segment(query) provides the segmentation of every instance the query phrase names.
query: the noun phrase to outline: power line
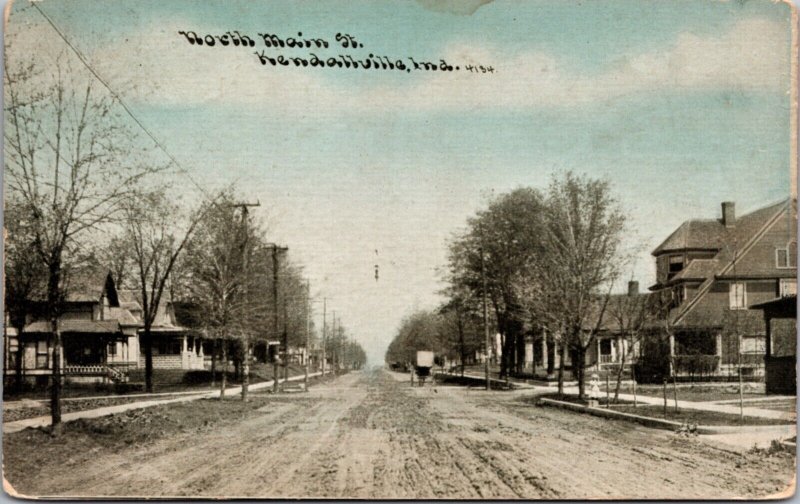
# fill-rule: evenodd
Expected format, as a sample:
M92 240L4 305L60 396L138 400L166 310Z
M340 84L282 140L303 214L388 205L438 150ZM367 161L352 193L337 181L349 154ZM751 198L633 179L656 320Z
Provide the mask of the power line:
M43 17L88 70L106 89L128 115L135 123L154 143L179 169L192 183L199 190L209 199L212 199L205 189L201 187L181 164L136 116L123 100L97 72L89 63L83 55L67 38L54 22L41 8L36 1L30 3Z

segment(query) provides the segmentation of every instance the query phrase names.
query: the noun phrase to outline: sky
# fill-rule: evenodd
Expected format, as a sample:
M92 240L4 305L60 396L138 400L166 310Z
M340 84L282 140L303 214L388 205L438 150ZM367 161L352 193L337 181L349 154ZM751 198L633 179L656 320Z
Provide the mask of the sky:
M492 197L520 186L546 187L552 173L567 170L608 179L629 219L625 245L638 253L628 275L644 285L653 284L655 268L650 252L685 219L719 217L721 201L735 201L740 214L788 197L790 184L790 82L791 10L787 4L761 0L610 0L322 1L254 0L39 0L38 7L190 175L185 184L186 195L201 197L194 184L209 190L236 182L241 198L261 201L256 213L269 222L273 240L288 246L293 259L304 266L316 298L316 327L322 326L322 297L377 365L405 315L416 309L434 308L439 302L448 241ZM52 26L25 0L13 3L7 32L8 61L32 59L46 68L60 58L77 68L82 66ZM449 72L363 70L261 65L256 50L271 56L350 55L359 60L370 54L448 63L461 69ZM235 30L254 38L255 47L191 45L180 31L219 35ZM259 32L292 38L298 34L330 41L331 47L322 50L265 48ZM336 33L352 34L363 47L343 49L335 40ZM492 66L493 73L468 72L467 66Z

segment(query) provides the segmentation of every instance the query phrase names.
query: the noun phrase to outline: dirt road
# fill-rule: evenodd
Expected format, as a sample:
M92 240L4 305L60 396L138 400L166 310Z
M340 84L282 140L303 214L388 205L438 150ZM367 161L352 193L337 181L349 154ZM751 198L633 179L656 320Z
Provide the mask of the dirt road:
M120 445L118 450L99 450L80 464L56 469L41 466L41 474L18 475L12 483L20 493L44 496L135 496L409 498L699 498L760 497L788 490L794 473L794 459L786 454L735 454L699 440L628 424L532 406L521 393L486 392L458 387L410 388L404 376L381 371L353 373L313 388L309 393L271 397L257 413L212 430L165 437L141 446Z

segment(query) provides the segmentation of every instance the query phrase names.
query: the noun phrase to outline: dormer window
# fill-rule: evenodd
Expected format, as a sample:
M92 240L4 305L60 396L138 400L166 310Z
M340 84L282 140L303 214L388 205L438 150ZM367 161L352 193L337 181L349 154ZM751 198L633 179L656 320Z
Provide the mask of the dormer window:
M682 255L673 255L669 257L668 274L668 278L672 278L674 276L682 270L684 266L684 260Z
M778 248L776 250L776 267L780 269L796 268L797 246L796 241L791 241L786 247Z

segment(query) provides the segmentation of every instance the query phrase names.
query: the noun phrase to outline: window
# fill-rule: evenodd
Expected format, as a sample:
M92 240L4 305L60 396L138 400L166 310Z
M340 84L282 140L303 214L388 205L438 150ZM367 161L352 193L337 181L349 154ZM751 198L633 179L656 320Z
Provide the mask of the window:
M746 283L730 283L730 309L746 309L747 305L746 294Z
M766 348L766 336L742 336L741 340L740 353L743 354L765 354Z
M796 268L797 245L795 241L791 241L786 247L776 249L776 267L781 269Z
M669 257L669 268L668 277L670 278L672 277L683 269L683 255L675 255Z
M39 340L36 344L36 363L35 365L37 369L46 369L49 367L48 350L48 342L45 340Z
M779 296L784 297L797 294L797 284L795 279L779 279Z
M108 344L108 348L107 352L109 356L116 356L117 354L117 344L116 342L112 342Z
M8 340L7 365L7 369L12 370L16 369L17 364L17 360L19 348L19 343L17 338L13 337L9 337Z
M155 346L155 349L159 355L180 355L182 350L182 341L180 340L171 338L167 339L166 338L158 340Z

